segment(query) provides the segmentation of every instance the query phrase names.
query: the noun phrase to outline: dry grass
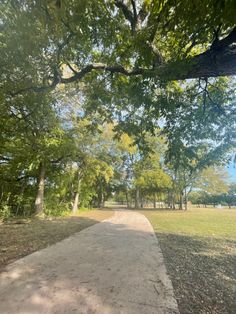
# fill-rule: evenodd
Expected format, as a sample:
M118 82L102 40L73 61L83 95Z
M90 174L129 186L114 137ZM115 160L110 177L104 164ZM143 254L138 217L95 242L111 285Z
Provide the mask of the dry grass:
M34 219L30 220L20 224L16 223L2 224L0 226L0 270L4 268L4 266L17 259L53 244L71 235L97 223L113 215L113 211L109 210L92 210L80 213L76 216L45 219Z
M236 293L236 209L191 208L188 212L164 210L143 210L142 213L146 215L154 227L164 255L168 271L173 283L181 314L195 313L224 314L236 313L236 301L235 297Z

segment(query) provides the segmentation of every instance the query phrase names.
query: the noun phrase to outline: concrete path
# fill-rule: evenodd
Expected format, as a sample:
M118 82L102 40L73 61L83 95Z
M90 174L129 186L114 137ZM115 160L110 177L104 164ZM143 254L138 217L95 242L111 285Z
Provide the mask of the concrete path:
M5 272L0 275L0 314L10 314L85 313L114 314L118 313L131 314L151 314L178 313L177 304L173 294L172 284L168 278L159 246L152 227L147 219L142 215L133 211L121 210L116 212L111 218L86 229L52 246L27 256L8 266Z

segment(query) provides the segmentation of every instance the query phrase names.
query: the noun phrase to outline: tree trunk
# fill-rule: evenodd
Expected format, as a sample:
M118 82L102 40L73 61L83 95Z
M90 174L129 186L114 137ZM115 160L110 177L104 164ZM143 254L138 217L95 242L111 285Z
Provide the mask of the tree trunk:
M139 200L140 197L139 192L139 188L136 188L135 193L135 208L139 208L140 207Z
M36 197L35 202L35 210L36 214L41 214L43 213L44 199L44 194L45 176L45 166L43 162L40 162L39 166L39 170L38 185Z
M143 208L144 206L144 201L142 196L140 199L140 207Z
M78 209L79 197L79 191L76 191L74 196L74 200L72 210L73 213L76 213Z
M173 199L172 205L172 209L175 210L176 209L175 204L175 200Z
M182 210L183 208L183 195L181 191L179 199L179 210Z
M156 210L156 193L154 193L153 205Z
M78 169L77 177L76 188L73 194L74 194L74 197L72 209L72 213L76 213L78 209L79 201L80 186L80 182L81 176L80 177L80 172Z
M188 197L186 189L185 188L184 194L185 208L185 212L187 210L188 204Z
M176 206L176 197L175 192L172 192L171 196L172 208L174 211L176 209L175 204Z
M130 206L129 201L128 191L126 190L125 194L126 198L127 208L131 207Z
M172 209L171 194L171 193L169 190L167 193L167 200L166 198L167 205L169 209Z
M105 199L103 190L102 188L100 198L100 202L99 207L102 208L105 206Z

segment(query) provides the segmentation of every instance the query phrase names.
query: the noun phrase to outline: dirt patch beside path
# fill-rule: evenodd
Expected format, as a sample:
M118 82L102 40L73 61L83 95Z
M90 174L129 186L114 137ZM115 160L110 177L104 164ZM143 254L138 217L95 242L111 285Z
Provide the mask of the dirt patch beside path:
M112 216L114 212L111 210L90 210L92 211L83 212L78 215L79 216L54 218L39 220L41 219L34 219L27 221L21 221L25 223L18 224L14 223L6 224L0 224L0 271L8 264L22 257L46 247L64 239L75 233L80 231Z
M179 314L177 303L174 297L172 285L167 275L162 254L160 250L156 236L150 223L144 216L138 213L125 210L121 211L117 210L113 216L102 222L85 229L54 245L29 255L7 266L4 272L0 273L0 292L1 314L23 314L27 313L62 314L66 313L127 314Z

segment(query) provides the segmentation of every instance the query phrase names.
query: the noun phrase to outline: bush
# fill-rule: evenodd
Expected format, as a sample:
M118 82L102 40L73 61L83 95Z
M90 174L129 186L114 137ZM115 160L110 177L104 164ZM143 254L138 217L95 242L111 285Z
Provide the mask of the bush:
M64 203L60 204L52 202L47 202L45 205L44 210L44 214L47 216L66 216L70 214L71 212L70 204L68 203Z
M3 204L0 208L0 218L4 220L6 220L11 217L11 211L9 206L5 204Z

